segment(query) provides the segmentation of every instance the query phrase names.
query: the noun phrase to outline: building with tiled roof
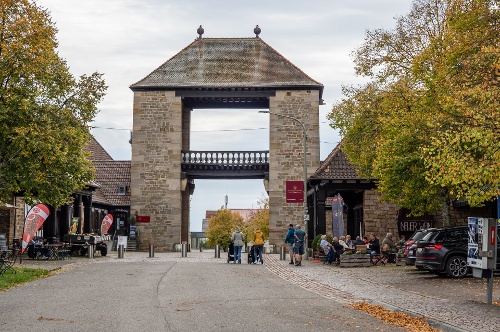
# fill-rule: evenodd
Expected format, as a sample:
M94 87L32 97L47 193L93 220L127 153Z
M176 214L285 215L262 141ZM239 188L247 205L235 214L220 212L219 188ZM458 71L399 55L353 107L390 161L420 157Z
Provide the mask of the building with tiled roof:
M375 191L376 185L375 179L368 179L358 176L357 167L351 164L347 156L342 150L342 143L339 143L310 178L308 184L311 189L308 198L308 205L317 234L332 234L332 200L339 193L343 199L344 205L343 217L345 233L353 236L373 233L383 238L388 231L396 235L404 235L408 238L415 230L424 227L442 226L442 214L438 211L435 215L411 216L409 209L401 209L394 204L380 201L380 195ZM453 225L461 225L466 224L468 215L491 216L491 207L476 208L473 213L471 208L462 208L455 206L451 206L450 213Z
M91 161L100 160L105 160L112 161L113 159L109 154L96 139L92 136L91 135L91 139L87 146L85 150L91 153L89 158Z
M321 165L310 178L313 179L344 180L349 180L358 179L357 168L349 162L347 157L341 148L341 144L338 144L331 152L325 160L321 164Z
M301 137L305 128L308 144L307 158L308 172L320 166L319 129L319 107L322 103L323 85L309 76L259 37L260 29L256 29L256 36L249 38L202 38L203 29L199 28L199 37L144 77L129 86L134 93L134 107L131 175L134 188L131 199L131 209L145 215L151 215L151 222L147 224L138 224L138 228L146 237L141 238L140 246L145 249L148 243L155 242L159 251L171 251L177 244L188 240L190 195L196 179L249 177L270 180L270 243L281 243L283 219L295 219L304 214L298 205L286 205L282 203L286 193L285 179L300 174L301 164L289 162L289 156L300 156L304 148L297 137ZM224 168L224 175L211 168L200 169L183 162L179 165L178 156L189 156L191 111L202 109L225 109L264 109L269 111L269 123L270 151L266 166L249 175L246 169ZM291 125L291 121L299 121L303 126ZM180 191L171 184L181 182ZM163 168L156 167L158 159L162 161Z
M245 88L270 88L297 87L323 90L323 85L311 78L260 38L203 38L197 39L144 78L131 86L132 90L156 89L161 88L232 88L236 87Z
M122 234L128 231L130 212L130 187L131 177L130 173L131 165L131 161L115 161L93 137L92 138L87 148L90 153L90 158L95 168L95 175L94 180L96 187L92 194L92 216L91 227L93 231L98 230L103 219L106 214L111 213L115 221L109 231L110 234L116 232Z
M309 187L313 188L313 194L308 196L308 204L313 206L308 209L313 212L311 218L316 225L316 234L332 234L332 213L331 206L333 197L340 194L344 203L344 228L347 234L354 236L362 234L366 231L364 215L365 211L364 206L366 193L371 193L375 187L375 183L369 179L364 179L358 176L357 167L351 164L347 156L342 150L342 143L339 143L331 152L318 169L310 176L308 181Z

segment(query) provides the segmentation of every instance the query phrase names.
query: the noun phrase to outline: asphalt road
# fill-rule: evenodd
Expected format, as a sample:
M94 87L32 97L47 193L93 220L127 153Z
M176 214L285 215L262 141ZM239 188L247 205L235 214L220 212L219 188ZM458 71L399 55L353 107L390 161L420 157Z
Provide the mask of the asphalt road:
M301 331L404 331L396 327L384 324L377 319L304 289L277 276L261 265L225 264L222 259L204 261L155 259L114 259L98 260L64 269L58 274L13 288L0 294L0 331L125 331Z

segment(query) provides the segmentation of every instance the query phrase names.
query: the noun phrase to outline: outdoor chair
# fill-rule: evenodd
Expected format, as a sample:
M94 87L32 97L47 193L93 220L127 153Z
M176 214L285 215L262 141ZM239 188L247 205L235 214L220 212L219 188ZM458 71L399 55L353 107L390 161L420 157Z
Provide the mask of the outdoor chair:
M0 275L1 275L6 272L9 271L16 273L14 266L16 262L18 254L18 249L11 249L7 251L4 251L0 258Z
M379 253L377 254L372 254L371 257L371 263L372 265L376 265L379 263L385 265L386 261L387 261L387 257L382 254L383 253Z

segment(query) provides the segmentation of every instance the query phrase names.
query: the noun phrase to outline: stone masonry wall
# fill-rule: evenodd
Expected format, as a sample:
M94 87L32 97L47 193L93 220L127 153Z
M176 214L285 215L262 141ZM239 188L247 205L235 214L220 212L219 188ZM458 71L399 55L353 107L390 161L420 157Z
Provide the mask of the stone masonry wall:
M385 237L386 233L391 232L394 240L399 238L397 222L399 208L395 204L382 202L380 200L380 195L373 190L365 190L364 195L363 218L365 226L365 231L364 236L373 233L382 240Z
M303 128L294 120L270 114L270 161L269 184L269 201L270 215L269 236L270 244L282 245L286 233L288 223L303 224L304 207L302 203L286 203L286 190L285 186L287 180L304 180L303 161ZM320 160L319 133L319 91L301 90L299 91L277 91L276 96L270 98L270 112L290 116L296 118L304 124L307 132L307 173L309 177L319 166Z
M373 191L365 191L364 198L364 212L365 234L373 233L377 235L382 239L387 232L393 232L394 239L399 238L397 221L399 208L395 205L391 203L379 202L380 195ZM450 226L460 226L467 225L467 218L471 216L478 217L488 217L492 218L496 217L495 209L490 206L475 208L466 207L456 208L450 207ZM434 227L445 227L440 209L434 213Z
M150 216L151 223L137 223L140 236L139 249L146 249L149 244L154 244L158 251L172 251L175 243L180 243L181 237L181 218L182 200L180 187L181 165L182 131L182 103L181 98L175 96L175 91L135 91L134 95L133 118L132 158L131 165L131 211L138 211L140 216Z
M22 236L24 225L24 201L22 197L15 197L7 203L14 205L17 209L0 210L0 234L5 234L8 242L8 244L12 244L14 238L21 238Z
M475 217L496 218L496 206L486 206L473 208L467 207L454 208L451 205L450 210L450 226L463 226L467 225L467 217ZM442 211L438 210L434 215L434 227L444 227L446 226L443 221Z

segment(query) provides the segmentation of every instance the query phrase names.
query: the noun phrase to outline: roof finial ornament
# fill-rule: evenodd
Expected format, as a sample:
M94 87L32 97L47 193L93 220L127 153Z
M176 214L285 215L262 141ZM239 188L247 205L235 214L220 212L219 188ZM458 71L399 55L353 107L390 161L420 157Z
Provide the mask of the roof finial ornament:
M254 28L254 33L256 34L256 38L259 38L259 34L261 33L261 29L260 29L259 25L255 25L257 26Z
M201 24L197 30L198 35L199 35L198 39L201 40L202 38L203 32L204 34L204 30L202 26Z

